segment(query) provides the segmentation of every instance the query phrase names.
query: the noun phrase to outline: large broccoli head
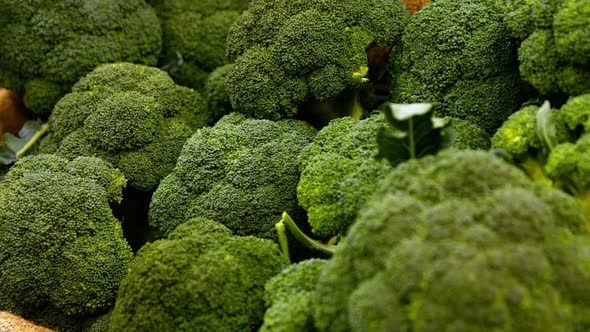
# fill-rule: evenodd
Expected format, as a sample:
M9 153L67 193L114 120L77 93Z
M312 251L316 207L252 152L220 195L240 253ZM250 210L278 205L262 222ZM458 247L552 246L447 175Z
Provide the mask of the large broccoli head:
M268 281L265 285L264 299L267 309L264 316L264 322L259 331L262 332L285 332L314 331L312 316L315 297L315 290L320 271L326 260L316 259L309 259L289 266Z
M203 331L253 331L261 324L264 313L264 285L272 277L281 271L286 262L277 245L271 241L254 237L243 237L233 236L230 230L218 223L207 219L196 218L186 222L169 234L168 238L149 243L142 247L132 263L128 276L122 281L115 308L111 316L110 330L115 331L175 331L180 330Z
M296 115L299 107L306 101L327 101L351 90L357 90L366 80L368 65L366 49L371 46L384 48L393 44L398 40L410 15L400 0L349 0L343 1L313 0L282 1L254 0L231 28L228 35L227 56L236 64L226 80L232 106L238 111L255 117L275 120Z
M394 102L407 103L426 102L439 104L436 110L437 116L447 116L467 120L478 125L491 134L513 112L519 108L526 96L526 88L519 78L516 50L516 42L510 37L509 32L503 21L502 10L491 0L480 1L472 0L464 1L443 0L434 1L412 16L398 46L394 48L390 63L390 71L393 78L391 86L391 97Z
M284 120L276 122L250 119L238 113L232 113L219 120L214 127L199 129L185 144L172 173L163 180L154 194L150 205L149 222L157 239L165 236L179 224L193 217L206 217L224 224L237 235L254 235L266 238L276 238L274 226L284 211L304 219L297 203L296 189L299 178L298 159L300 151L313 140L316 130L305 122L296 120Z
M577 242L587 242L585 221L578 204L570 196L539 183L530 181L521 171L488 153L473 151L449 151L401 164L382 182L370 204L364 209L333 257L320 272L314 317L317 327L322 331L344 330L363 331L558 331L586 318L575 311L586 304L575 303L589 295L588 251L590 247L578 246Z
M586 0L512 0L504 3L506 21L513 35L523 41L518 52L520 63L520 71L523 78L529 82L543 94L552 94L562 92L571 95L577 95L590 92L590 83L587 78L590 74L590 40L587 36L590 32L590 2Z
M130 186L143 191L153 190L164 177L173 169L183 144L197 129L210 123L210 115L205 109L205 103L198 93L186 87L177 86L165 72L155 68L126 63L120 63L100 66L75 84L72 93L65 96L59 101L49 119L49 134L42 143L41 151L72 158L79 156L95 156L107 160L120 169L128 179Z
M120 202L125 181L123 174L101 159L90 157L80 157L71 161L52 155L38 155L24 158L14 165L0 184L0 277L0 310L10 311L27 317L38 317L48 310L52 312L53 322L102 312L114 304L119 283L126 274L132 255L131 249L124 239L120 222L114 217L109 204Z
M249 0L202 0L198 1L188 0L154 0L152 5L161 21L163 33L163 57L160 61L168 70L177 83L202 91L207 75L216 68L227 63L225 55L226 41L229 28L237 19L242 11L248 7Z
M0 34L2 38L0 45L0 85L5 84L12 88L25 91L25 104L35 112L49 113L59 98L68 91L72 84L100 64L125 61L147 65L155 65L161 49L161 31L159 21L153 9L142 0L112 0L98 1L76 0L69 1L53 0L42 1L30 0L5 0L0 7ZM9 77L18 77L17 81Z

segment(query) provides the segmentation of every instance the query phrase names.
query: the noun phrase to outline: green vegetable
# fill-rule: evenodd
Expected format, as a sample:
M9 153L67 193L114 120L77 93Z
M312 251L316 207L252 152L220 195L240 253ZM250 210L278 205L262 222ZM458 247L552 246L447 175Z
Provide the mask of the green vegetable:
M175 331L180 330L203 331L252 331L260 326L264 313L264 285L272 277L277 274L286 263L276 244L268 240L252 237L240 237L231 235L231 231L221 224L207 219L195 218L182 224L165 239L146 244L138 253L131 266L128 276L122 281L115 308L111 316L110 331Z
M321 331L545 331L574 331L588 329L587 302L579 300L590 295L587 285L590 280L588 271L590 243L581 209L575 200L559 191L529 180L520 170L485 152L447 150L438 154L402 163L381 183L372 200L361 213L332 257L321 270L318 281L314 317L316 327Z
M50 327L63 328L59 323L74 320L80 320L108 309L114 303L120 280L126 275L132 254L129 246L123 237L121 223L114 217L109 204L119 203L122 198L122 188L127 184L123 174L102 160L91 157L80 157L71 161L52 155L41 154L20 159L0 183L0 277L0 310L12 312L32 319L43 315L47 311L51 312L49 319Z
M412 16L402 36L400 44L393 49L390 63L391 85L391 100L395 103L436 103L435 116L456 118L466 120L475 124L492 134L512 112L520 108L521 104L528 98L528 88L519 80L518 64L515 53L518 45L511 36L504 22L502 5L492 0L473 0L464 1L442 0L434 1Z
M71 158L79 156L96 156L108 161L120 169L129 181L130 187L147 192L155 190L160 180L172 171L183 144L197 129L210 123L211 115L205 110L205 102L196 91L176 85L168 75L159 69L127 63L119 63L100 66L75 84L71 93L63 97L56 106L49 119L49 134L42 142L41 151Z
M3 143L0 147L0 165L11 165L19 159L27 155L37 153L39 147L38 143L40 139L48 130L48 124L44 124L37 120L28 120L20 130L18 136L16 136L10 133L4 133L3 138Z
M124 61L147 65L155 65L161 49L161 29L153 9L142 0L114 0L97 2L82 0L65 1L57 0L40 1L32 0L5 0L0 9L0 34L2 38L0 45L0 85L24 92L25 106L38 113L49 114L55 104L70 88L78 80L100 64Z
M238 113L231 113L218 121L214 127L200 129L187 141L171 174L162 181L154 194L150 205L149 222L156 238L163 238L178 225L191 218L199 216L215 220L225 225L237 235L254 235L265 238L277 239L274 226L284 210L294 216L296 220L302 220L304 215L297 204L296 189L300 174L298 167L298 156L302 149L310 143L316 133L315 129L303 121L293 120L272 121L250 119Z
M310 119L329 117L320 125L325 125L330 118L359 113L357 94L367 83L369 66L366 49L372 47L384 49L397 42L410 15L400 0L349 0L336 2L303 0L297 1L284 1L254 0L230 29L227 41L227 57L235 63L226 83L232 105L236 111L255 117L276 120L303 114L317 102L321 104L335 100L346 100L345 107L331 108L322 107L311 112Z

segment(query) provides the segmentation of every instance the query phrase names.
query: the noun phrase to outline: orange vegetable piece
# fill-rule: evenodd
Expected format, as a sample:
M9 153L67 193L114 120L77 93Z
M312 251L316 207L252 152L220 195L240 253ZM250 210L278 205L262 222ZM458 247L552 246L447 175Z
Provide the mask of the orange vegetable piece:
M8 132L17 135L19 131L28 119L24 111L24 105L21 97L10 90L4 88L0 88L0 145L2 142L2 137L5 132Z

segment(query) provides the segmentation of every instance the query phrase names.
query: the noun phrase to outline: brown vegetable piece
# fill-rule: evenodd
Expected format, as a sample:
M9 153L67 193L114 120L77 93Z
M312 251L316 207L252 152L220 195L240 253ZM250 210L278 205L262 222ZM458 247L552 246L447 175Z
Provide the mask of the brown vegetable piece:
M28 119L25 114L25 110L22 98L10 90L4 88L0 88L0 145L2 142L2 137L5 132L8 132L17 135L19 131Z

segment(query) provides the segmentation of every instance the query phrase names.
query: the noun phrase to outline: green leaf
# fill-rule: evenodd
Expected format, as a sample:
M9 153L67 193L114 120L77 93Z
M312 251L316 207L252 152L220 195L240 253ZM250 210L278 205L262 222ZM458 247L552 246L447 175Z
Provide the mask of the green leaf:
M433 117L433 104L397 104L387 103L382 109L391 128L381 127L377 134L377 140L379 147L379 152L377 158L381 159L386 158L393 167L404 161L411 159L418 158L431 154L435 154L440 150L450 145L452 138L450 130L450 122Z
M25 123L19 132L19 136L16 136L10 133L4 133L3 138L3 145L0 146L0 164L10 165L20 158L25 155L37 153L38 152L39 140L48 130L48 125L36 120L30 120Z
M545 146L551 150L559 144L559 138L558 140L557 130L554 119L553 114L549 101L545 101L539 109L537 113L537 135L540 140Z

